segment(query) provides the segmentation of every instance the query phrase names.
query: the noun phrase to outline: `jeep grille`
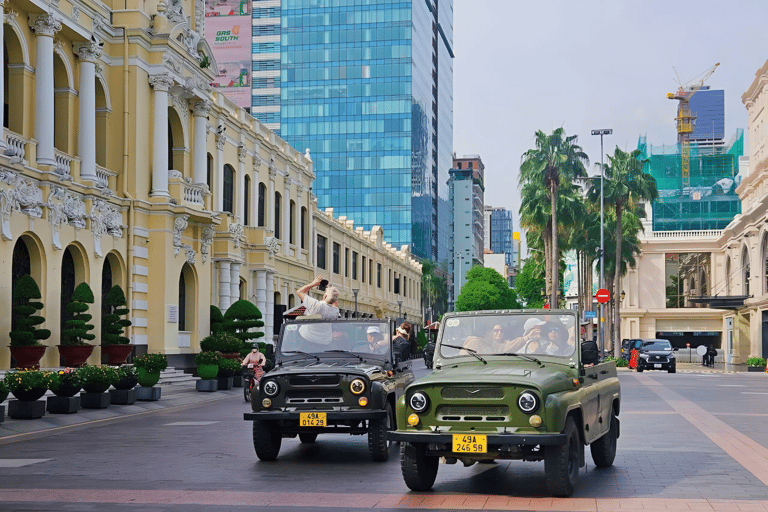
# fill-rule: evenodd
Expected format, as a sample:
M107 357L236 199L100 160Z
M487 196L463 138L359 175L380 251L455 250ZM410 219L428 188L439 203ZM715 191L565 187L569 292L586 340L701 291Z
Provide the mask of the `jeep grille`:
M289 390L286 394L286 404L303 404L342 403L343 399L341 390L324 390Z
M456 387L446 387L441 390L441 394L442 398L447 399L501 399L504 395L503 389L496 387L464 386L458 386Z
M335 374L329 375L299 375L290 377L289 382L291 386L334 386L339 384L339 375Z
M436 413L436 419L439 421L479 421L500 422L509 420L509 408L506 406L453 406L448 405L439 407Z

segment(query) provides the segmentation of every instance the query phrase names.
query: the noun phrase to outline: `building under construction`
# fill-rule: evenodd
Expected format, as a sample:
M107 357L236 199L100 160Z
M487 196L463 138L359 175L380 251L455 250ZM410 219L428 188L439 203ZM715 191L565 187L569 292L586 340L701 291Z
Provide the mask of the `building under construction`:
M645 136L639 137L638 148L642 154L642 158L647 160L644 170L655 178L660 197L652 205L653 216L652 223L653 231L709 230L723 229L741 210L741 204L735 190L739 182L739 162L744 153L744 139L743 130L739 129L728 143L713 144L709 141L699 143L695 140L690 140L688 177L684 177L683 166L684 159L680 144L655 146L648 145Z

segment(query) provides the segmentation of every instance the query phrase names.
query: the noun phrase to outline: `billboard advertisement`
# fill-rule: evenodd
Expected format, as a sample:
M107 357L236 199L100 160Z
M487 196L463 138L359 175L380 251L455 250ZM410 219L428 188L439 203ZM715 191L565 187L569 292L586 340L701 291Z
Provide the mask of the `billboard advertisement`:
M240 107L251 108L251 29L250 2L246 0L206 0L206 12L205 33L206 39L212 50L218 66L216 77L211 85L217 88Z

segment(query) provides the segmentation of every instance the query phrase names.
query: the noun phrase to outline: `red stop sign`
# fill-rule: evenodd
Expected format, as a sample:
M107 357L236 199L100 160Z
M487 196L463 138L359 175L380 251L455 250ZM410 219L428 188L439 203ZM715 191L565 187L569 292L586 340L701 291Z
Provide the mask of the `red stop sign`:
M610 294L608 290L603 288L598 290L595 295L596 300L600 303L604 303L608 302L610 298Z

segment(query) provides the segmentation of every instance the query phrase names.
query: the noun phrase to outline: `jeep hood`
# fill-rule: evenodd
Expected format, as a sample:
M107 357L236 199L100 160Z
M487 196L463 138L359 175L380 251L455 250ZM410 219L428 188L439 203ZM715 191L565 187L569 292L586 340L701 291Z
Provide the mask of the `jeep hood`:
M434 386L438 387L471 384L499 384L529 386L552 390L563 386L572 387L573 370L568 365L548 363L540 367L534 364L506 365L502 366L490 364L486 365L481 364L470 364L444 365L441 369L435 370L430 374L417 380L412 386Z
M383 371L382 366L365 362L346 360L329 361L313 362L310 364L292 364L290 363L279 366L264 376L275 377L285 375L310 374L337 374L341 373L350 374L362 374L370 376Z

